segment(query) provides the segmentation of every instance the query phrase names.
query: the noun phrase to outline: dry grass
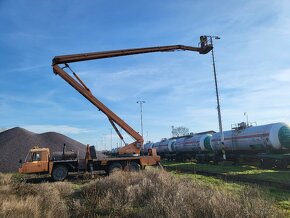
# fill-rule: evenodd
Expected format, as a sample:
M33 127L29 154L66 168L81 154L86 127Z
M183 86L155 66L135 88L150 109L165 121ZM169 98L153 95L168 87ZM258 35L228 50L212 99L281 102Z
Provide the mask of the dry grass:
M248 187L242 190L238 194L224 190L220 190L200 184L194 184L192 180L177 178L170 174L165 172L155 171L146 171L141 173L117 173L107 178L93 181L86 185L82 191L80 200L74 202L75 213L81 216L93 216L97 215L110 216L127 217L131 216L136 217L283 217L282 213L272 206L273 202L264 199L260 192L256 189Z
M0 217L69 217L68 210L66 199L73 193L72 184L68 183L53 183L31 184L16 182L13 180L11 174L0 174Z
M67 182L30 184L14 181L10 174L0 174L0 217L178 217L284 217L284 213L273 207L273 202L265 199L259 190L255 188L247 187L237 192L218 188L200 183L193 183L193 180L186 178L179 178L169 173L157 171L145 171L140 173L122 173L118 172L108 177L96 179L82 186L77 186Z

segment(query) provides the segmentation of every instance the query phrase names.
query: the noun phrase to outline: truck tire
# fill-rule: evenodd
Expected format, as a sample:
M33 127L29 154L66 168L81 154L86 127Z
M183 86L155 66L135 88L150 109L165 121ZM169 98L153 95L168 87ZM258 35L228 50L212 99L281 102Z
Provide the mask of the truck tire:
M269 169L273 168L275 163L270 159L264 158L266 159L260 159L260 168L263 169Z
M109 172L108 170L109 175L115 172L120 171L122 170L122 166L121 163L117 162L113 162L115 163L111 163L109 167Z
M140 169L140 165L139 164L135 162L131 162L128 166L128 171L133 172L138 172Z
M278 169L282 170L286 170L288 166L288 162L287 161L282 159L283 160L276 160L275 163L275 167Z
M58 165L54 167L52 173L52 177L54 181L62 181L66 178L68 174L68 170L66 166L62 165Z

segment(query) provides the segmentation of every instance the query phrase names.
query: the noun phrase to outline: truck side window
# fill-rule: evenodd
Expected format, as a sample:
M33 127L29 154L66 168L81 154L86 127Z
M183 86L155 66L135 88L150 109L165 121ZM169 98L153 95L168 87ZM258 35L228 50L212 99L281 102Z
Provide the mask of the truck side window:
M41 160L40 155L39 153L33 153L32 157L32 161L40 161Z

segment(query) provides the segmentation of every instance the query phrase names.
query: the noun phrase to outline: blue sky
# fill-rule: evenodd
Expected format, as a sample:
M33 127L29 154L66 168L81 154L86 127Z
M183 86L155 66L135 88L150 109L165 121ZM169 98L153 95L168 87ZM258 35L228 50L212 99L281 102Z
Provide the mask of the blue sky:
M247 1L175 1L171 0L163 1L37 1L0 0L0 128L8 128L19 126L35 132L56 131L67 135L83 143L96 144L101 149L110 147L111 127L105 116L59 77L54 75L51 68L51 59L57 55L151 46L180 44L197 46L200 35L217 35L222 38L214 42L215 46L216 63L220 93L223 125L225 130L230 129L231 124L246 120L243 112L247 112L250 121L265 124L275 122L283 122L290 123L290 66L289 61L290 39L290 1L269 1L265 0ZM196 52L181 52L147 54L70 64L97 97L136 130L140 131L140 114L137 100L146 100L143 109L145 140L157 141L161 138L170 136L172 126L186 126L193 132L212 130L218 130L215 91L211 55L200 55ZM113 148L120 142L113 133Z

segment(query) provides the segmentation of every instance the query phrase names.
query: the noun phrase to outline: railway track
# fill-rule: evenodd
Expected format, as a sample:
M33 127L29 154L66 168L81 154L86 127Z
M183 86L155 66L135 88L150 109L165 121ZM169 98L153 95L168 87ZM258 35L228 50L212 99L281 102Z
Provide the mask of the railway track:
M189 174L196 174L201 175L214 177L229 182L237 182L250 183L263 186L269 186L281 189L290 190L290 180L289 183L285 183L260 179L245 177L246 176L241 174L237 175L231 175L223 173L210 172L205 170L199 170L192 168L193 169L185 168L179 168L175 166L163 166L165 170L179 172Z

